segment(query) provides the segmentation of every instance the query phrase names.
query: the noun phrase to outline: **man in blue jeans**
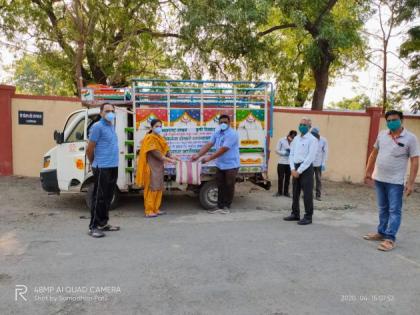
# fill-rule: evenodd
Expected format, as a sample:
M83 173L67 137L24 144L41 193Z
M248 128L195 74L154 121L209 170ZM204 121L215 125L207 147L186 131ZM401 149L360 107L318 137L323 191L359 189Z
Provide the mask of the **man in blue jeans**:
M395 248L396 235L399 229L401 221L401 213L403 201L403 195L409 196L413 192L415 180L418 172L420 151L418 141L415 135L403 127L403 115L401 111L390 110L385 114L388 130L381 131L378 136L366 167L366 181L374 179L377 197L377 201L379 210L379 223L377 232L365 235L364 239L368 240L381 241L378 247L379 250L388 251ZM404 185L408 161L410 159L410 173L407 181Z

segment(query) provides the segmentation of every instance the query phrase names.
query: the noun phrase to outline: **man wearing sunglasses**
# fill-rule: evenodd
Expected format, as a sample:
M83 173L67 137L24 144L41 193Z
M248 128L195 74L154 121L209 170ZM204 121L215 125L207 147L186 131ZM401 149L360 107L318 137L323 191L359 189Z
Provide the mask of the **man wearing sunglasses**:
M380 132L375 143L367 163L365 179L368 184L374 179L375 186L379 211L379 225L376 233L369 233L363 237L367 240L382 241L377 248L382 251L389 251L395 248L396 235L399 229L401 221L401 214L404 192L407 197L413 192L415 180L418 171L420 151L418 141L415 135L403 127L403 113L395 110L390 110L385 115L388 129ZM407 181L405 184L405 178L408 162L410 159L410 173Z
M109 210L116 186L118 175L119 154L118 141L114 126L115 118L115 107L111 104L102 104L100 110L101 120L97 122L91 127L86 154L93 171L94 181L94 191L92 199L91 212L91 220L89 226L89 235L96 238L105 236L104 231L116 231L120 228L116 226L112 226L108 224L109 215Z
M298 225L307 225L312 223L313 207L314 170L313 165L318 149L318 140L309 132L311 128L311 120L305 117L300 120L299 129L300 135L296 136L291 143L289 160L291 172L293 179L293 197L292 212L290 216L284 218L285 221L298 221ZM300 196L302 190L304 194L305 215L303 219L300 219Z

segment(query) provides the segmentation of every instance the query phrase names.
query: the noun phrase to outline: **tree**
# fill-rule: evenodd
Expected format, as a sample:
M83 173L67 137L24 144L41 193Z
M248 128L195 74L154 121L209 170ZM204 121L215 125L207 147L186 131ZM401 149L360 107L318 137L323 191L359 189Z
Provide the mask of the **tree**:
M363 42L359 35L359 31L363 23L363 16L366 11L366 7L362 5L364 1L350 1L338 3L338 0L302 1L281 0L277 2L279 6L283 8L284 13L284 18L277 24L260 33L260 36L265 36L272 32L286 28L296 28L309 35L311 40L305 52L307 61L311 68L315 82L315 88L312 101L312 109L322 109L331 74L331 69L335 64L343 67L345 62L352 62L352 57L356 56L352 52L363 46ZM346 55L346 51L351 53ZM349 60L344 60L349 56Z
M382 96L381 104L384 112L390 107L391 107L390 98L395 100L395 95L390 95L388 85L389 77L392 77L404 80L402 76L396 73L389 64L389 55L393 54L389 47L391 39L397 35L396 28L398 26L397 19L397 15L403 5L404 0L379 0L377 1L372 1L372 5L376 12L380 31L377 33L373 33L365 31L368 35L379 41L380 45L378 48L374 48L367 53L366 57L368 62L377 67L381 74ZM380 62L375 61L379 58Z
M57 69L49 69L42 57L28 54L24 54L14 65L14 70L13 81L16 86L16 90L18 93L39 95L50 95L71 96L75 95L76 91L73 83L70 77L64 72Z
M371 101L367 95L363 94L356 96L352 98L345 98L339 102L331 103L328 107L339 109L356 110L362 110L367 108L371 106L372 105Z
M400 56L408 60L410 69L414 72L409 79L406 87L401 92L403 97L405 97L411 100L411 108L416 114L420 109L420 26L417 21L416 25L415 25L408 30L408 39L400 46ZM418 18L420 11L420 2L417 0L405 0L403 5L398 13L397 20L400 23L408 21L413 21L416 17Z
M296 37L303 38L302 51L298 53L295 46L292 55L302 57L301 64L305 71L309 66L315 85L312 102L312 109L322 109L331 73L337 68L341 68L358 59L358 50L363 47L363 41L358 32L362 26L367 8L364 1L310 0L295 1L291 0L279 0L275 1L263 0L239 0L234 2L226 0L213 1L205 0L184 0L185 7L182 16L184 23L182 29L185 38L190 38L189 47L195 47L199 55L205 59L222 56L231 64L238 60L243 60L252 74L257 75L259 71L253 72L256 66L265 69L273 70L270 60L276 55L271 53L278 43L287 40L289 32L297 33ZM306 72L299 67L296 77L305 77ZM294 72L294 68L283 69L282 75L286 71Z
M178 35L165 30L158 30L164 9L158 0L118 0L112 1L90 0L15 0L9 1L0 13L0 17L3 21L3 32L11 39L20 42L24 39L28 40L27 34L45 60L47 65L51 69L65 69L72 78L73 83L79 92L81 86L91 82L116 85L126 85L130 76L158 76L158 70L171 68L171 61L165 50L162 38L177 38Z

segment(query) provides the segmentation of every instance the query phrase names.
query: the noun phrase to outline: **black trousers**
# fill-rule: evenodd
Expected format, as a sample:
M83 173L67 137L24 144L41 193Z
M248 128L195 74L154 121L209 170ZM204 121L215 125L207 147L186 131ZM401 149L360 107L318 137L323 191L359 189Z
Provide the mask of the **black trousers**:
M91 212L91 218L89 228L92 229L97 227L106 225L109 219L109 210L113 195L116 188L116 184L118 176L118 170L117 166L112 168L93 168L94 180L94 189L92 201Z
M286 164L278 164L277 168L278 180L278 192L276 192L280 195L289 195L289 187L291 172L290 165Z
M315 181L315 185L316 197L321 197L322 184L321 180L322 174L321 166L317 167L314 167Z
M216 176L216 181L218 188L218 207L221 208L226 207L230 208L231 204L233 200L235 188L236 178L239 168L231 169L225 170L217 169Z
M313 213L313 200L314 178L314 169L312 165L307 169L297 178L293 178L293 195L292 214L300 218L300 197L301 191L303 191L304 197L305 217L311 220ZM295 167L297 170L300 165L296 163Z

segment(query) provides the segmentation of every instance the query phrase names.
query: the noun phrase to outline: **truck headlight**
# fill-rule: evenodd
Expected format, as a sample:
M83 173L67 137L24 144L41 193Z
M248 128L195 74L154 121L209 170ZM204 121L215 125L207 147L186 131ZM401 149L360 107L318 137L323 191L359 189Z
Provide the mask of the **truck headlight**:
M44 168L48 168L50 164L51 158L50 156L46 156L44 157L43 166Z

